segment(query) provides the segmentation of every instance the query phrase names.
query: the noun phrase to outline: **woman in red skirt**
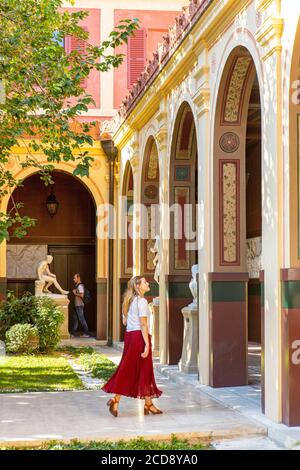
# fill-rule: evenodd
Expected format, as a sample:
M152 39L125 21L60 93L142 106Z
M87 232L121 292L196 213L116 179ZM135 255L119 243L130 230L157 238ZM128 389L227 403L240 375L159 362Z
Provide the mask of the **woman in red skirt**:
M102 388L105 392L116 394L113 398L108 401L109 410L113 416L118 417L118 406L121 396L145 399L144 414L148 416L149 412L156 414L163 413L152 403L152 398L157 398L163 393L156 385L153 368L151 344L151 337L149 333L150 318L151 314L147 301L143 295L150 290L149 284L143 276L135 276L128 282L128 286L124 296L122 311L123 324L126 326L126 330L124 340L124 349L120 364L110 379Z

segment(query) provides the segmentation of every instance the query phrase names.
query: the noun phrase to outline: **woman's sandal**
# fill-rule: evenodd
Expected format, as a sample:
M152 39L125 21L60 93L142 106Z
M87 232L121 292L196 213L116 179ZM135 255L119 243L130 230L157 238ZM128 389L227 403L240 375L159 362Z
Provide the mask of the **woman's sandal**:
M114 398L111 398L107 403L107 405L109 408L110 413L115 417L119 416L118 415L118 408L114 405L118 405L119 402L120 401Z
M163 412L159 409L152 403L150 404L146 404L145 402L144 409L144 415L149 415L149 411L150 412L153 414L162 414Z

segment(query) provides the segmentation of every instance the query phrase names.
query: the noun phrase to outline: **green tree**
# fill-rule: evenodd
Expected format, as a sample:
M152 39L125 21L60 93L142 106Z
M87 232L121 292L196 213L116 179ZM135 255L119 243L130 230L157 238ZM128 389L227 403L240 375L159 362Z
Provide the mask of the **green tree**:
M82 82L93 69L103 72L120 65L124 55L115 53L115 48L127 41L138 27L138 20L123 20L100 46L89 45L89 35L79 24L89 13L85 11L70 12L62 10L63 0L1 0L0 9L0 199L7 195L11 195L15 188L22 185L22 181L15 178L7 165L10 158L18 158L12 154L12 148L20 143L26 148L26 153L19 162L23 168L32 167L36 168L45 185L52 184L51 175L55 164L64 161L74 161L76 166L74 176L89 176L89 168L92 158L82 150L83 145L94 145L90 129L97 124L92 122L74 125L78 116L88 110L88 105L93 103L93 97L87 94L82 87ZM9 239L9 230L17 237L21 238L36 221L25 215L19 214L23 203L14 203L9 213L0 213L0 243L5 239ZM63 46L63 41L66 36L72 36L85 41L86 48L67 53ZM47 163L42 165L35 153L43 153L46 157Z

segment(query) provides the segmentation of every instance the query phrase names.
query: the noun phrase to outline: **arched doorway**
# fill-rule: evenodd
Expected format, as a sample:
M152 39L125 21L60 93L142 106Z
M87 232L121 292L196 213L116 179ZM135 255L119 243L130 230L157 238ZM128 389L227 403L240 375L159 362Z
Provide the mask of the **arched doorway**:
M168 307L167 311L168 319L168 363L173 364L178 363L182 352L183 330L183 321L182 308L191 303L192 297L189 285L192 276L191 271L192 266L198 262L196 224L197 191L198 185L197 162L197 144L194 118L192 110L187 102L183 102L178 111L175 123L172 139L170 165L170 187L169 191L170 217L169 268L169 273L167 281L168 295Z
M130 162L127 162L125 169L122 190L122 213L125 217L122 221L121 260L120 296L120 313L122 310L122 296L126 289L128 281L133 276L133 226L132 228L133 220L134 190L134 181L132 168ZM124 325L120 321L120 340L123 341L125 329Z
M157 145L152 135L148 140L146 144L141 177L141 203L140 214L141 236L141 251L141 274L146 277L150 285L150 291L148 296L147 294L148 301L153 302L153 319L151 327L153 351L154 356L159 356L159 282L158 271L155 272L159 256L160 239L159 241L160 225L159 200L159 163Z
M260 93L258 76L252 56L246 48L241 46L234 49L227 60L220 83L216 107L214 139L214 272L210 273L211 297L210 338L210 385L216 387L244 385L258 381L260 373L261 316L260 274L261 270L262 224L262 190L261 157L262 122Z
M141 202L145 209L141 214L142 218L141 223L142 227L141 248L141 273L148 276L152 283L153 282L154 268L153 260L155 256L151 250L155 243L155 236L159 234L159 213L158 209L159 199L159 166L157 146L153 137L150 137L147 142L143 164L141 184ZM155 295L158 295L157 288Z
M92 301L85 306L85 314L89 328L92 334L96 335L97 327L97 309L95 253L95 240L96 210L94 201L89 191L81 181L71 175L61 171L54 171L52 175L54 182L53 189L59 204L56 215L51 217L47 211L46 202L47 198L51 193L50 187L45 187L38 174L33 174L25 179L22 187L15 189L12 195L15 201L24 203L24 208L20 211L37 220L36 226L29 229L27 235L21 239L11 238L7 246L7 287L18 295L25 291L34 292L34 282L36 278L36 264L48 254L53 255L53 262L50 268L57 276L59 282L63 288L70 291L69 322L69 330L71 329L73 298L73 276L76 272L80 273L83 281L91 292ZM9 201L8 210L13 202Z

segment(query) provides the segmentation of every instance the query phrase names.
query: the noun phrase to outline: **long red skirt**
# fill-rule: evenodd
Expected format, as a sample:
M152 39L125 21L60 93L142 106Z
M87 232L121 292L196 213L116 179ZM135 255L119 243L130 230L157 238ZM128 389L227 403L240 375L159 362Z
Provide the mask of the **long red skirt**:
M102 388L107 393L112 393L129 397L145 399L145 397L158 398L163 392L157 388L154 375L152 358L151 337L149 334L149 340L150 350L147 358L143 359L141 356L144 350L145 344L141 331L132 331L130 332L125 332L124 341L124 349L120 364L112 376Z

